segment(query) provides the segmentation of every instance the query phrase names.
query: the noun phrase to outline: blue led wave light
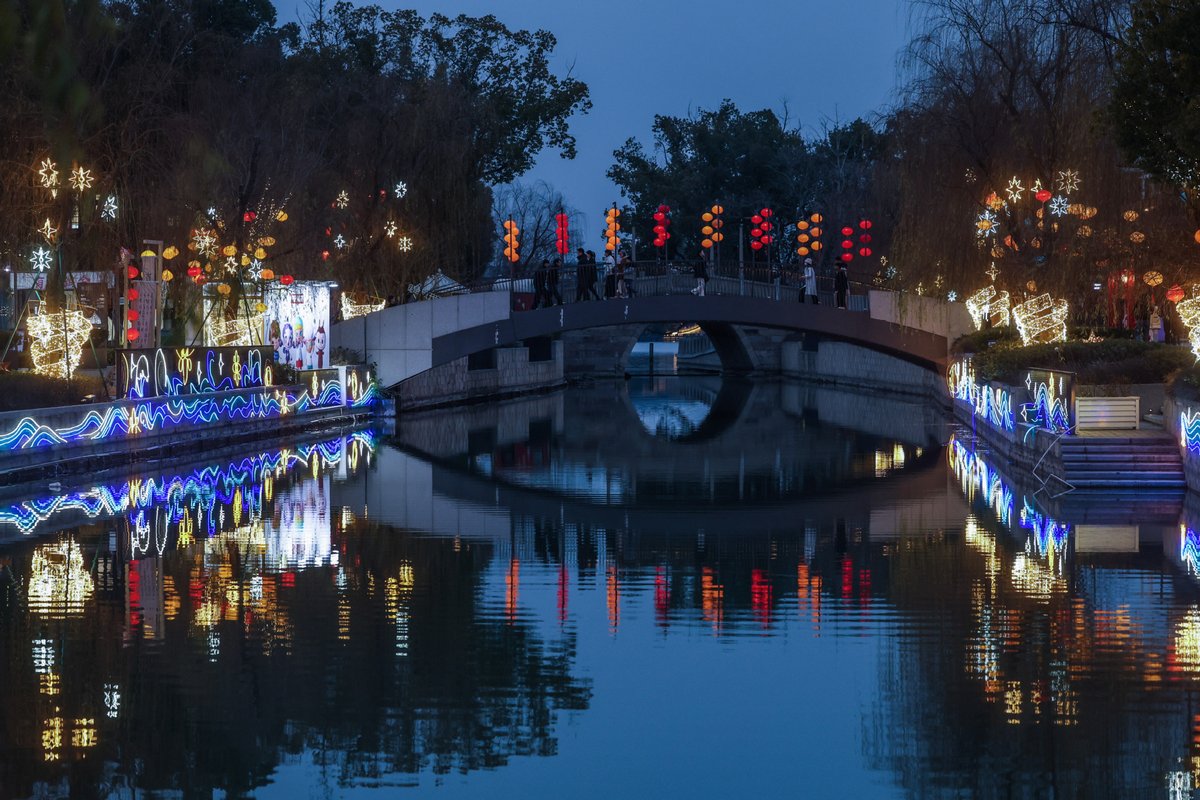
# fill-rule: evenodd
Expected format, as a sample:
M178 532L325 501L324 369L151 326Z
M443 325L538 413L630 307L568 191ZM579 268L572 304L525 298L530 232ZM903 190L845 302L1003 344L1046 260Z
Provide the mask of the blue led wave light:
M275 418L286 414L302 414L346 405L338 370L324 370L325 375L315 375L301 387L259 388L224 394L201 394L118 402L99 407L78 410L78 422L56 427L39 422L35 416L23 416L6 432L0 432L0 453L23 451L82 442L93 443L142 436L183 425L203 425ZM350 408L363 408L372 405L378 398L376 386L370 379L348 371L347 382L353 384L356 394L351 397ZM67 410L55 409L59 415Z
M1015 418L1011 393L1007 388L1001 385L991 385L985 382L976 380L970 358L964 358L950 365L947 374L947 386L952 397L957 401L965 403L970 407L975 418L981 418L987 423L999 429L1011 432L1015 429Z
M1180 412L1180 445L1185 448L1189 457L1200 455L1200 412L1195 412L1189 407Z
M971 503L978 499L986 506L992 510L1003 525L1010 528L1014 503L1014 493L997 472L982 457L959 441L956 437L951 437L947 450L950 466L961 483L964 495Z
M82 490L0 506L0 526L11 526L27 536L53 517L72 512L81 512L89 518L113 517L127 512L165 507L167 520L172 523L179 522L186 510L200 510L210 517L214 507L233 505L236 492L240 490L250 512L259 513L261 509L261 496L256 490L267 477L280 478L297 467L308 467L315 455L323 467L339 465L344 448L361 447L372 453L376 448L374 432L359 431L347 436L248 456L223 464L205 466L184 474L136 478L111 484L101 484Z
M178 347L121 351L118 374L118 386L121 396L126 399L143 399L151 397L203 394L253 388L264 388L271 384L271 366L274 360L272 348L263 346L241 346L237 347Z

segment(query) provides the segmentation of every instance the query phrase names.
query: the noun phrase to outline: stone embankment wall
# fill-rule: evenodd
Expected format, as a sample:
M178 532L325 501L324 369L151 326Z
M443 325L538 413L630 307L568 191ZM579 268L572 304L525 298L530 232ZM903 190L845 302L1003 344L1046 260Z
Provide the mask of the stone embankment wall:
M494 364L480 367L469 358L462 358L419 374L401 383L397 391L397 404L400 409L413 409L455 404L546 389L564 385L563 342L555 341L550 344L551 359L530 361L530 347L508 347L494 349Z
M843 342L820 341L814 349L805 349L804 341L785 341L779 347L781 372L786 376L801 378L812 381L864 387L914 395L920 395L945 405L947 401L944 378L930 370L874 350Z

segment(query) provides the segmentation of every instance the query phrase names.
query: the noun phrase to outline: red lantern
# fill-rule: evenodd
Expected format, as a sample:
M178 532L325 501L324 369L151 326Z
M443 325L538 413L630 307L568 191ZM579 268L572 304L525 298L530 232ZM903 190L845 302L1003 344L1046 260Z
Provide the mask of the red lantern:
M1166 294L1166 298L1173 303L1177 303L1183 299L1186 294L1180 285L1176 284L1169 288Z
M763 235L763 231L761 227L756 227L751 230L750 234L752 238L757 239L761 238Z
M853 235L853 230L850 226L846 226L841 229L841 234L845 237L849 237Z
M656 235L661 237L666 231L665 225L660 224L653 227L653 231Z
M252 211L248 211L243 214L243 218L244 222L249 223L254 222L256 218L256 212Z
M140 272L137 266L131 263L127 268L127 273L129 280L137 280L139 276Z
M655 222L662 223L665 218L665 213L661 211L657 211L652 215Z
M657 211L665 214L669 213L671 209L668 205L663 204L658 207Z
M188 276L194 279L201 275L201 268L198 266L189 266L187 270Z
M139 297L139 291L135 288L131 288L128 292L127 296L130 301L136 301Z
M764 221L760 227L765 231L769 231L772 230L772 225L770 222Z
M769 208L764 208L759 212L764 218L768 218L773 215L773 211Z
M841 245L843 249L852 249L854 245L852 240L848 239L842 241Z
M665 247L666 242L665 239L659 238L653 240L654 246L660 248Z
M321 257L323 261L327 261L330 257L330 250L323 250L321 253Z
M131 342L136 341L139 337L139 331L135 328L129 328L126 333L127 340Z
M761 225L763 221L763 217L758 214L756 214L751 217L751 222L756 228Z
M137 321L139 317L139 314L137 310L131 308L127 312L127 319L131 322Z
M849 252L843 252L840 257L843 262L848 263L853 260L853 254Z
M751 249L755 251L761 250L763 246L762 242L758 240L753 240L750 244Z
M864 219L860 221L859 226L861 229L866 230L870 229L872 226L872 222L868 219Z
M556 251L561 255L566 255L569 251L569 217L564 213L560 213L555 216L556 222Z
M869 243L873 240L870 234L861 234L859 237L860 242L865 243Z
M870 257L872 253L871 249L867 247L864 247L859 250L859 255L865 258Z
M1045 189L1043 189L1038 191L1035 195L1036 198L1039 202L1044 203L1051 199L1052 193Z
M764 245L770 245L773 241L773 237L769 235L764 235L761 240Z
M294 282L294 277L290 275L284 275L279 278L280 283L285 286L291 286Z

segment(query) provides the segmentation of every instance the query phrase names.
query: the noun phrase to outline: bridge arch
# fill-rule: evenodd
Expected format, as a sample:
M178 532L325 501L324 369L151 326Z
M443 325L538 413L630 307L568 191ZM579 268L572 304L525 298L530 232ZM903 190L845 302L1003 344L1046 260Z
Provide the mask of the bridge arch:
M483 292L393 307L332 326L331 346L360 354L363 360L375 363L381 385L388 387L433 368L482 351L572 331L627 325L695 321L709 333L724 363L753 369L753 361L736 328L742 326L790 331L848 342L880 351L940 373L946 363L949 340L970 327L970 322L947 317L967 317L961 304L940 304L913 316L912 321L897 321L897 301L875 300L875 291L866 312L733 295L665 295L587 302L513 313L508 292ZM913 298L913 306L927 298Z

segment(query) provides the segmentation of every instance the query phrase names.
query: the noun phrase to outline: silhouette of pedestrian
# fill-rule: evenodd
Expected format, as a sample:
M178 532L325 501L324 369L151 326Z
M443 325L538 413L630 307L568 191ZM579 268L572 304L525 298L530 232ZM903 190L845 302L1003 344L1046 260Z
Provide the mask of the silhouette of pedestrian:
M597 254L593 251L588 251L587 256L586 272L587 290L592 299L600 300L596 285L598 275L597 260Z
M836 304L838 308L846 309L847 305L847 299L849 288L848 274L844 263L839 265L835 277L835 286Z
M547 275L547 286L546 297L547 305L563 305L563 300L559 289L561 274L561 258L555 258L549 268Z
M533 309L549 305L549 297L547 291L547 284L549 269L549 260L544 258L541 264L535 271L533 276L534 292Z
M708 279L708 275L704 258L700 257L695 263L693 267L693 276L696 281L696 286L691 292L700 297L705 296L706 284Z
M805 258L804 263L804 274L803 281L800 292L800 302L804 302L806 295L811 298L813 304L819 304L816 275L811 258Z

